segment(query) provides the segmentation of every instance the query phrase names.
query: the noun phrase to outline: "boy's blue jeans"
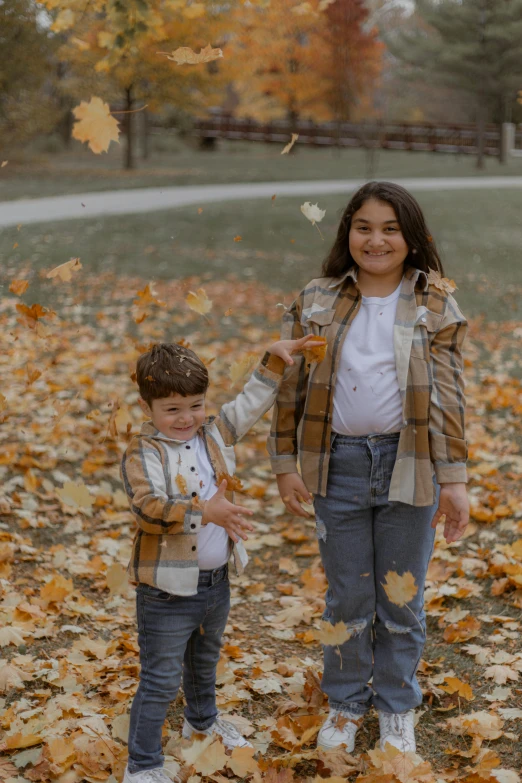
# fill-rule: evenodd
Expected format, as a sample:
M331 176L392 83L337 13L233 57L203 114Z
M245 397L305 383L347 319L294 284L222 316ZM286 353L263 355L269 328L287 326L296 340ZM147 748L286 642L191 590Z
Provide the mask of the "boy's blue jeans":
M389 486L397 452L398 434L361 437L333 436L326 497L315 496L316 523L321 555L328 583L324 618L334 624L343 620L352 637L340 646L325 646L322 686L332 708L362 715L373 705L376 709L393 713L406 712L422 703L422 695L415 675L425 642L424 585L429 561L433 550L435 533L431 523L437 506L419 507L388 501ZM409 570L413 575L419 591L406 606L400 607L388 599L383 585L388 570L402 575Z
M218 714L215 697L216 670L220 654L221 640L227 621L230 605L230 590L228 578L228 564L213 571L200 571L197 595L191 596L174 596L142 583L137 587L137 614L141 669L140 683L131 708L128 748L129 752L128 769L131 774L160 767L164 764L161 749L162 729L170 703L176 698L182 676L186 702L185 717L196 730L205 730L213 724Z

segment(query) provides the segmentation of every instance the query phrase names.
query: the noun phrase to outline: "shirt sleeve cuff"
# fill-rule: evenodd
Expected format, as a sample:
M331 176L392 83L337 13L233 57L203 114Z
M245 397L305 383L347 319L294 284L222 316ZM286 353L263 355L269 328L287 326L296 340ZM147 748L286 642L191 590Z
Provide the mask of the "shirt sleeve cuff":
M436 479L438 484L455 483L468 483L468 477L466 463L436 463L434 464Z
M271 462L272 472L277 475L288 473L298 473L297 464L297 459L292 456L280 456L276 457L271 457Z

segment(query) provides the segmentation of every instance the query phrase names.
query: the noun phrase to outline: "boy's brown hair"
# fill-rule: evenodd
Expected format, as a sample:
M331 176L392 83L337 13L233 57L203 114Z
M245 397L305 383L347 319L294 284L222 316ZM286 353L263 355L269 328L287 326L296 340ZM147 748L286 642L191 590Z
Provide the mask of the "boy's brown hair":
M140 356L137 362L136 375L141 398L150 406L153 400L168 397L172 394L178 394L185 397L194 395L205 394L208 388L209 380L207 368L193 351L178 344L153 344L149 350Z

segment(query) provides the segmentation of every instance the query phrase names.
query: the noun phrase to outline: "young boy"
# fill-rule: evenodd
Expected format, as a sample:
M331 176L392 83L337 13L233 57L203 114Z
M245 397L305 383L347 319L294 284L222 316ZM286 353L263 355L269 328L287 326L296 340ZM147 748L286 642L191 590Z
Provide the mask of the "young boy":
M122 460L121 473L130 507L138 526L129 567L130 578L137 584L137 618L141 668L140 683L131 708L128 763L123 783L171 783L162 767L161 736L169 704L176 697L182 675L186 704L183 737L189 738L195 733L219 735L227 748L250 745L231 723L218 716L215 695L216 669L230 605L228 561L232 557L239 575L248 561L242 541L254 527L244 518L253 512L234 503L233 493L227 492L226 476L235 475L234 445L274 403L286 364L294 364L290 354L305 348L310 336L273 343L237 398L223 406L217 417L205 418L205 397L209 382L207 369L193 351L176 344L156 344L138 359L137 372L141 408L150 418L129 445Z

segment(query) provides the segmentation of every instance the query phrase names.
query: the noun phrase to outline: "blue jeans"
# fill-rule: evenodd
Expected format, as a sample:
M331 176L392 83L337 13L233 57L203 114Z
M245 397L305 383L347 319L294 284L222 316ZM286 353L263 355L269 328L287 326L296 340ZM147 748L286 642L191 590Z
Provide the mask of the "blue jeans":
M175 699L183 673L183 685L186 702L185 717L195 730L205 730L213 724L218 714L215 697L216 671L220 654L221 640L227 621L230 605L230 591L227 565L212 571L200 571L197 595L191 596L175 596L144 584L139 584L137 590L137 614L141 669L140 683L131 708L128 747L129 752L128 767L131 774L141 771L161 767L164 759L161 749L162 729L170 703Z
M362 715L373 705L378 710L395 713L408 711L422 703L422 695L415 675L425 642L424 583L434 544L435 530L430 527L437 506L417 507L388 500L389 486L397 452L398 434L359 437L333 436L326 497L315 496L316 523L322 561L328 582L324 618L334 624L343 620L352 636L339 647L325 646L322 686L332 708ZM389 600L383 586L388 571L413 574L418 591L411 601L402 608Z

